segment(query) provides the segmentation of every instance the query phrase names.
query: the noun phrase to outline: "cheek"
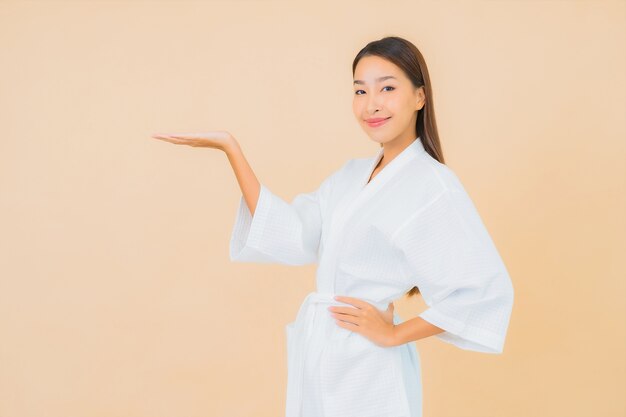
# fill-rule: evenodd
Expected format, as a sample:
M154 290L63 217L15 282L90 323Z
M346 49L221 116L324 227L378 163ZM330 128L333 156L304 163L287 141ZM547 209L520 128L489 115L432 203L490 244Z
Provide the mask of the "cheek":
M388 108L394 115L398 120L408 120L411 118L414 111L412 109L412 102L403 98L398 97L391 99L386 103Z
M362 104L357 100L353 100L352 107L354 116L358 119L359 119L362 112Z
M385 104L387 108L391 110L394 114L401 114L406 108L407 103L406 102L403 98L396 96L394 97L390 97L386 100Z

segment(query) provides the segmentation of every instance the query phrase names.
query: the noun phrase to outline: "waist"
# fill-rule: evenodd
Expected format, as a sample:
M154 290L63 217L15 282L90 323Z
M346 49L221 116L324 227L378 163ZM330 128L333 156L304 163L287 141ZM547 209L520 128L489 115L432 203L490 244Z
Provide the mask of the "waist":
M342 328L335 323L335 319L331 314L332 312L328 310L329 305L352 308L359 308L351 304L344 302L335 299L336 294L332 293L326 293L313 291L306 295L299 309L296 319L287 325L288 328L296 328L305 333L310 337L312 333L316 333L320 336L332 339L347 337L352 331ZM387 310L388 302L379 302L357 297L353 297L371 304L379 310Z
M337 300L334 298L338 294L330 293L326 293L313 291L313 292L308 293L304 299L302 304L322 304L327 306L331 305L340 306L346 306L355 308L359 308L349 303ZM359 297L352 297L370 304L380 310L386 310L388 306L389 302L387 301L377 301L365 298Z

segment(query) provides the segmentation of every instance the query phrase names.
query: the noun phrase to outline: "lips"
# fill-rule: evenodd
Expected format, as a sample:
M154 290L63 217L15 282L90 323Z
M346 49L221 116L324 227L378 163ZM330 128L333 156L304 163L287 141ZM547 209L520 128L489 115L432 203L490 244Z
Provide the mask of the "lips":
M382 125L386 123L386 121L391 117L386 117L388 118L373 118L367 119L365 120L369 127L377 127Z

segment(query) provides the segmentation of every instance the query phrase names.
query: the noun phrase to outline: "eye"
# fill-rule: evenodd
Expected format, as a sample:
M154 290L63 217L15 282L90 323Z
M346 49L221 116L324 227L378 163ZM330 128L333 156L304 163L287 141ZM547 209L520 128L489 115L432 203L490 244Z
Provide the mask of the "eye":
M389 86L385 86L384 88L383 86L383 91L386 88L390 88L393 89L389 91L391 91L395 90L395 87ZM358 93L363 91L365 90L357 90L356 92L355 90L355 95L363 95Z

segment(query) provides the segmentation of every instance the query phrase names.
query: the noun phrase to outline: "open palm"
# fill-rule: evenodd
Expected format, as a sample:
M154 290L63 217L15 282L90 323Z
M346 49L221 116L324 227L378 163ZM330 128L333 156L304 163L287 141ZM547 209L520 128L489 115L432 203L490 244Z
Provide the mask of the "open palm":
M191 146L196 147L203 147L214 148L224 150L228 146L232 144L234 140L231 134L226 131L210 131L202 133L182 133L160 134L154 134L150 137L157 139L167 141L171 143Z

